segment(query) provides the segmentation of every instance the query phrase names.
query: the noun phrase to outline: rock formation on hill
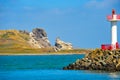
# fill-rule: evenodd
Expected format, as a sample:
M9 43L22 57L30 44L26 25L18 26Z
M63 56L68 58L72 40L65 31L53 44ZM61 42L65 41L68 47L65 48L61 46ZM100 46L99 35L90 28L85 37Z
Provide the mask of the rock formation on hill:
M40 28L37 28L33 29L33 30L30 34L30 41L29 42L32 47L37 48L42 48L51 47L51 45L48 39L47 34L48 33L44 32L46 31Z
M71 43L65 42L61 40L58 38L56 38L55 47L55 49L56 51L61 50L69 50L73 48Z
M66 69L69 70L69 69L72 70L70 69L79 70L98 70L113 71L120 71L120 50L116 50L112 51L106 50L105 51L103 50L97 49L93 51L88 54L82 59L79 59L75 61L77 62L67 65L69 66L62 68L66 70Z
M29 35L29 32L25 30L19 30L20 33Z
M55 44L55 46L51 46L51 45L48 39L47 34L44 29L38 28L36 28L31 31L33 32L29 32L25 30L0 30L0 48L29 48L27 49L34 48L51 48L57 51L60 50L72 49L72 44L70 43L65 42L57 38Z

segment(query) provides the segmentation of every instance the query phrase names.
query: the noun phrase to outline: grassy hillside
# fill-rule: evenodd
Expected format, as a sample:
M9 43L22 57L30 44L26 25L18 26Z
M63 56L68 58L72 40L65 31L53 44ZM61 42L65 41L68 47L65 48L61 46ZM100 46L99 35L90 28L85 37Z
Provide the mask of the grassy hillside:
M29 44L28 45L29 35L28 34L20 32L16 30L0 30L0 48L31 48Z
M53 51L52 52L54 51L52 47L50 48L41 48L43 49L36 48L32 48L28 42L30 38L28 33L24 32L25 31L11 30L0 30L0 54L10 53L14 54L18 53L16 54L21 53L33 53L31 54L38 53L45 53Z
M31 47L29 43L28 42L30 38L28 33L16 30L0 30L0 55L6 54L10 55L11 54L17 54L21 53L19 54L24 53L22 54L26 53L30 54L29 53L33 54L48 53L53 53L51 54L55 53L59 54L60 53L87 53L91 51L92 50L82 49L78 49L68 50L64 50L56 52L54 50L52 47L46 48L40 48L42 49L36 48L36 49Z

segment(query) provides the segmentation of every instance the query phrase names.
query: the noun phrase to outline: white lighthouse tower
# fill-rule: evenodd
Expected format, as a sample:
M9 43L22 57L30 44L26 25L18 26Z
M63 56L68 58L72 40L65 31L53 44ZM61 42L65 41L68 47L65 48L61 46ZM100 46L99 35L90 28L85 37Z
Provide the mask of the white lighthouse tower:
M117 21L120 21L120 15L116 14L114 8L112 11L112 15L108 15L107 18L108 21L111 22L111 44L102 44L101 47L102 50L115 50L119 48L120 48L120 45L118 44L117 37Z
M116 14L114 8L112 11L112 15L109 15L107 16L107 20L111 22L111 50L114 50L120 47L119 46L117 39L117 21L120 21L120 15L118 15Z

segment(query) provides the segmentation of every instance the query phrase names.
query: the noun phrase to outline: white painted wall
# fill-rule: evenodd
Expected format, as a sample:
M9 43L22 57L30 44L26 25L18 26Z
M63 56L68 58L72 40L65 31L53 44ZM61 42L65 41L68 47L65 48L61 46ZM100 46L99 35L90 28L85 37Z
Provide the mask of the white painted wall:
M111 30L112 28L111 33L112 33L111 37L111 39L112 37L111 42L113 49L116 49L117 37L117 21L111 21Z

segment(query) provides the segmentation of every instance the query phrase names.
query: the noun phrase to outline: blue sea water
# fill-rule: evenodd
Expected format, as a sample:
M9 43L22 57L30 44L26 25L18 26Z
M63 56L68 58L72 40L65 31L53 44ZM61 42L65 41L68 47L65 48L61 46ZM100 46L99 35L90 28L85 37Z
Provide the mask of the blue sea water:
M80 70L62 70L62 68L70 63L72 63L77 60L76 59L85 57L83 56L85 55L37 55L25 56L20 55L22 56L0 56L0 80L120 80L120 72L106 72L98 71Z

